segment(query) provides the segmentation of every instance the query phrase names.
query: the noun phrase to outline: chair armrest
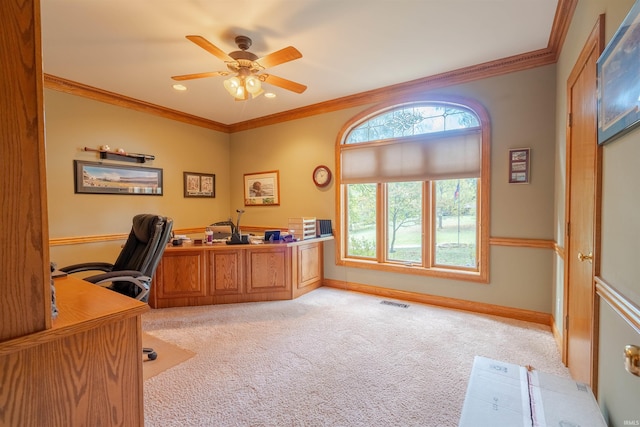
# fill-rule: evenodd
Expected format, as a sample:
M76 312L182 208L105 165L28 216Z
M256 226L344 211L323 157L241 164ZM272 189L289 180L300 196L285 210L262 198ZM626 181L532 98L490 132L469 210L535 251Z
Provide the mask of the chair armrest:
M88 263L84 263L76 264L60 268L58 270L71 274L74 273L88 271L99 271L110 272L113 268L113 264L104 262L90 262Z
M141 272L133 270L120 270L116 271L112 271L83 278L83 280L96 284L99 283L103 283L109 281L125 280L133 278L137 278L143 275Z
M134 285L137 289L134 297L128 292L124 293L133 298L146 302L150 291L150 286L152 278L144 275L140 271L126 270L120 270L92 276L83 279L95 284L108 287L113 290L122 293L118 288L113 287L114 283L112 282L128 282ZM104 285L111 283L113 285Z

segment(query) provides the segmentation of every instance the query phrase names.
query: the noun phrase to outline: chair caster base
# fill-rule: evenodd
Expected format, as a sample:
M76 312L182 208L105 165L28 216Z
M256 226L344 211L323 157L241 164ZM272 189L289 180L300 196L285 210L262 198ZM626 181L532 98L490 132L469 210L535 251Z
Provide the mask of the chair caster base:
M148 359L151 360L155 360L157 357L157 353L151 348L143 348L143 354L146 354Z

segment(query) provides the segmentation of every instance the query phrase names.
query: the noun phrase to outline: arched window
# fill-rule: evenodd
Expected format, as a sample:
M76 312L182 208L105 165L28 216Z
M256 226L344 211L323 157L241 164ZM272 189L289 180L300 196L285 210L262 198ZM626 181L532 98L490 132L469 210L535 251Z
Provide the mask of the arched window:
M448 99L405 103L375 109L353 119L341 132L338 145L340 196L338 228L340 240L338 262L343 265L483 281L487 281L488 232L489 138L488 117L483 107L473 101Z

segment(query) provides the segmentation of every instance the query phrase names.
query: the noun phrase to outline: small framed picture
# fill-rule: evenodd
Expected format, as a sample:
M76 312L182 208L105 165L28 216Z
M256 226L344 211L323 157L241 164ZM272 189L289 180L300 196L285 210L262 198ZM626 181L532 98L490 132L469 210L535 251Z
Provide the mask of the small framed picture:
M184 190L184 198L215 198L215 174L200 173L194 172L183 172Z
M513 149L509 150L509 183L529 183L530 179L530 148L520 148L518 149Z
M245 206L253 206L276 205L280 205L279 192L279 171L269 171L265 172L249 173L244 175L244 201Z

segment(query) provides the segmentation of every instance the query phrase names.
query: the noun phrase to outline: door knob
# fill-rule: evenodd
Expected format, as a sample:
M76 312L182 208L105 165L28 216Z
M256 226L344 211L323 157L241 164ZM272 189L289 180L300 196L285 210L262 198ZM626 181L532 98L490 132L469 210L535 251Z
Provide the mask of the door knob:
M593 255L591 251L588 255L581 254L583 253L579 252L578 252L578 259L582 262L587 261L592 262L593 258Z

